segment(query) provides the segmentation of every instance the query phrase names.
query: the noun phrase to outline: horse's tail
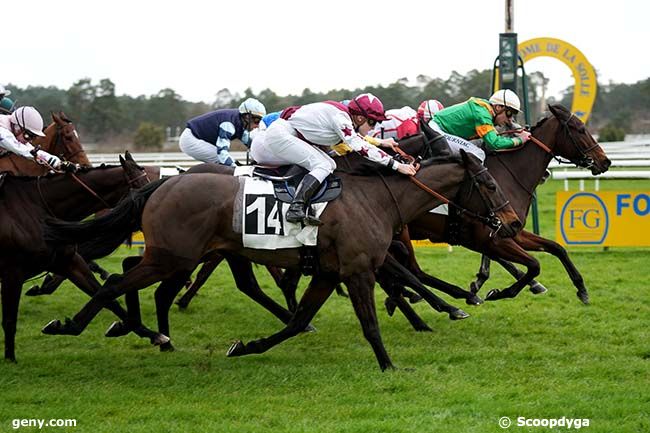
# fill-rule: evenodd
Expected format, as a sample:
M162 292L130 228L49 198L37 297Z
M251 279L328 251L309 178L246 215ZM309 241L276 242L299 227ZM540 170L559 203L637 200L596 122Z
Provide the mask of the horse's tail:
M83 222L68 222L56 219L50 219L45 222L44 233L45 240L52 243L79 244L79 252L83 257L88 259L104 257L112 252L135 232L141 228L141 216L148 199L168 178L164 178L150 183L131 193L120 201L115 207L106 214L98 218Z

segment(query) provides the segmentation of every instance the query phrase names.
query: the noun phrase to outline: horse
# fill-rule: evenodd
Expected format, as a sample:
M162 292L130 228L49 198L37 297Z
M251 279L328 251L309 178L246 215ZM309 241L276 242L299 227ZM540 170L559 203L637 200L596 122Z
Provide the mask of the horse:
M63 322L54 319L42 329L47 334L79 335L105 304L126 293L139 290L159 281L164 281L157 291L172 293L170 286L182 284L199 263L215 253L225 256L231 267L238 286L249 284L250 261L287 268L299 267L301 260L299 249L255 250L243 246L241 236L232 226L240 180L229 175L207 174L188 174L150 184L139 191L134 200L124 201L106 216L84 223L47 223L47 239L73 243L83 240L99 244L116 243L141 225L145 237L146 247L142 261L121 275L111 275L102 288L74 317ZM235 356L263 352L300 332L306 327L340 281L345 283L364 334L374 351L381 370L393 367L379 334L373 295L376 269L384 262L394 231L442 201L432 196L406 177L397 175L381 177L371 176L363 177L342 173L340 177L346 187L340 197L328 205L321 217L324 224L318 232L318 271L314 275L295 312L283 330L269 338L244 344L239 340L231 346L226 355ZM424 162L415 179L446 197L455 196L467 173L486 173L479 162L464 154L461 162L435 163L431 160ZM502 234L512 235L522 226L509 205L496 212L502 223Z
M157 180L160 176L160 168L156 166L139 166L135 161L129 151L126 151L124 159L120 154L120 162L129 177L133 179L131 184L131 188L138 188L150 182L152 179ZM44 278L41 285L36 284L25 292L25 296L33 296L50 295L56 291L66 279L63 275L47 274ZM91 271L99 275L102 280L106 280L110 274L95 262L94 260L107 256L100 251L78 251L87 263ZM103 209L99 214L104 211Z
M490 153L486 159L486 166L507 195L521 220L526 220L535 188L543 177L551 159L565 158L568 162L590 170L595 175L605 172L611 163L602 149L577 117L561 105L549 105L550 114L538 122L532 129L533 139L523 146L513 150ZM589 302L589 296L582 277L570 259L565 249L555 242L523 230L511 239L492 238L480 225L461 219L458 235L453 240L446 229L450 222L450 217L444 215L429 213L409 224L410 239L427 239L433 242L445 242L459 244L497 261L512 272L517 278L516 282L504 290L494 289L487 294L486 301L514 297L528 284L535 284L534 279L540 272L539 262L525 251L543 251L551 253L561 260L576 287L578 298L585 304ZM467 296L467 291L424 273L411 254L409 269L424 283L445 291L455 297ZM512 262L524 265L528 269L525 273L519 272ZM480 286L476 281L472 286L471 294L475 294ZM479 282L484 277L479 274Z
M464 311L447 303L432 293L407 269L388 254L386 259L377 272L377 281L391 299L395 299L399 308L409 319L416 330L427 331L431 330L423 321L419 320L410 306L399 301L398 296L408 295L411 303L424 300L438 312L447 313L452 321L470 317ZM465 180L459 191L456 203L462 205L468 204L472 207L482 207L478 214L493 215L493 209L499 209L508 203L506 199L488 174L485 168ZM290 312L295 312L297 305L295 293L300 274L299 270L291 269L283 274L281 269L266 265L284 295ZM251 284L240 285L240 289L248 296L284 322L288 322L290 314L262 292L252 273L247 278ZM159 326L159 332L169 337L169 328L168 311L172 300L181 288L178 284L175 289L165 282L165 289L156 292L156 308ZM112 324L106 335L111 337L114 332L118 335L124 335L129 326L141 323L137 291L126 293L126 300L130 318L130 324L117 321ZM192 288L198 288L226 257L215 254L211 254L212 259L203 264L196 281L184 296L191 299ZM362 158L352 156L343 160L345 168L337 169L341 171L354 172L361 169L376 170L376 165ZM233 175L235 169L217 164L198 164L186 173L216 173ZM425 140L411 141L406 146L412 154L427 154L429 142ZM127 271L141 261L141 256L127 258L123 262L123 272ZM394 284L396 280L405 281L416 293L410 292ZM175 350L169 342L159 346L162 351ZM82 244L79 251L91 251L94 247ZM496 202L488 200L493 194L498 197ZM343 290L337 283L336 292L340 294ZM109 251L103 251L99 255L105 255ZM314 328L309 325L306 330ZM476 218L485 222L484 218ZM164 297L158 294L165 293Z
M64 275L85 292L91 294L101 288L84 261L71 247L48 244L43 237L42 223L46 218L55 216L75 220L79 220L99 210L113 206L131 187L141 184L143 170L134 168L121 158L122 166L103 166L95 168L83 168L76 174L50 174L38 177L3 176L0 194L0 242L3 246L0 256L0 269L2 313L2 324L5 336L4 348L5 359L15 362L15 338L20 297L22 286L26 279L46 270ZM127 313L115 302L108 308L124 320ZM155 340L159 335L145 329L136 329L137 334Z
M82 166L91 166L90 162L83 148L80 143L74 124L67 118L63 112L51 113L52 123L44 129L45 137L35 137L33 145L51 154L59 156L68 161L73 162ZM0 154L0 172L7 172L13 175L22 176L41 176L48 173L49 167L40 164L35 161L9 152Z

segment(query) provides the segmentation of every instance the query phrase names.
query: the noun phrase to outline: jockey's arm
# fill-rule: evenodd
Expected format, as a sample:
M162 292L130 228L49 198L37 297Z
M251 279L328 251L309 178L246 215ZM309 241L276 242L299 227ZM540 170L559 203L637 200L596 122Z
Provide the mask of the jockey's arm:
M4 128L0 128L0 147L8 150L16 154L29 159L35 158L41 161L46 162L54 168L58 168L60 164L60 160L59 158L44 151L40 150L37 151L35 157L33 154L34 148L31 144L18 141L12 133Z
M477 135L482 138L487 148L494 150L506 149L518 146L522 144L522 140L517 137L512 138L498 135L493 125L488 124L476 126Z
M236 166L234 159L230 156L229 151L232 138L235 132L235 126L230 122L223 122L219 127L219 131L217 140L215 144L217 149L217 153L218 163L229 166Z

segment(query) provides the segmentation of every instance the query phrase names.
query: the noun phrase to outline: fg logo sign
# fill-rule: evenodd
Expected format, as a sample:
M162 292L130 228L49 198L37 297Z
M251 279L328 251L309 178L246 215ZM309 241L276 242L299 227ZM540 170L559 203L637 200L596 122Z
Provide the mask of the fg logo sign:
M645 191L603 191L594 193L582 192L558 192L556 196L556 232L558 242L565 245L635 246L650 246L650 194Z
M573 195L565 202L560 214L560 226L562 239L566 245L599 245L603 243L608 233L610 221L607 208L604 202L597 195L590 193L578 193Z

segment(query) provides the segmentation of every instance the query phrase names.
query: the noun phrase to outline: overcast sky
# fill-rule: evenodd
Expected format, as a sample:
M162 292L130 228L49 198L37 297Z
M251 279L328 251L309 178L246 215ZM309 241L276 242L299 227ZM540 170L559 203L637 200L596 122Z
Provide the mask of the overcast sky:
M413 79L419 74L446 79L453 69L461 73L491 68L498 51L498 34L505 31L505 0L399 1L372 0L276 1L243 0L109 1L15 0L1 2L3 35L0 83L20 85L53 85L67 90L79 78L90 77L96 84L100 78L111 78L118 94L151 95L169 86L187 100L212 102L217 91L225 87L236 93L250 87L256 92L268 87L281 95L298 94L307 87L315 91L389 84L402 77ZM650 15L650 0L586 1L562 0L515 0L514 28L520 42L537 37L557 37L577 47L596 68L600 81L632 83L650 77L650 26L646 22ZM550 94L556 94L573 83L570 70L558 60L546 58L527 62L526 71L541 70L550 80Z

